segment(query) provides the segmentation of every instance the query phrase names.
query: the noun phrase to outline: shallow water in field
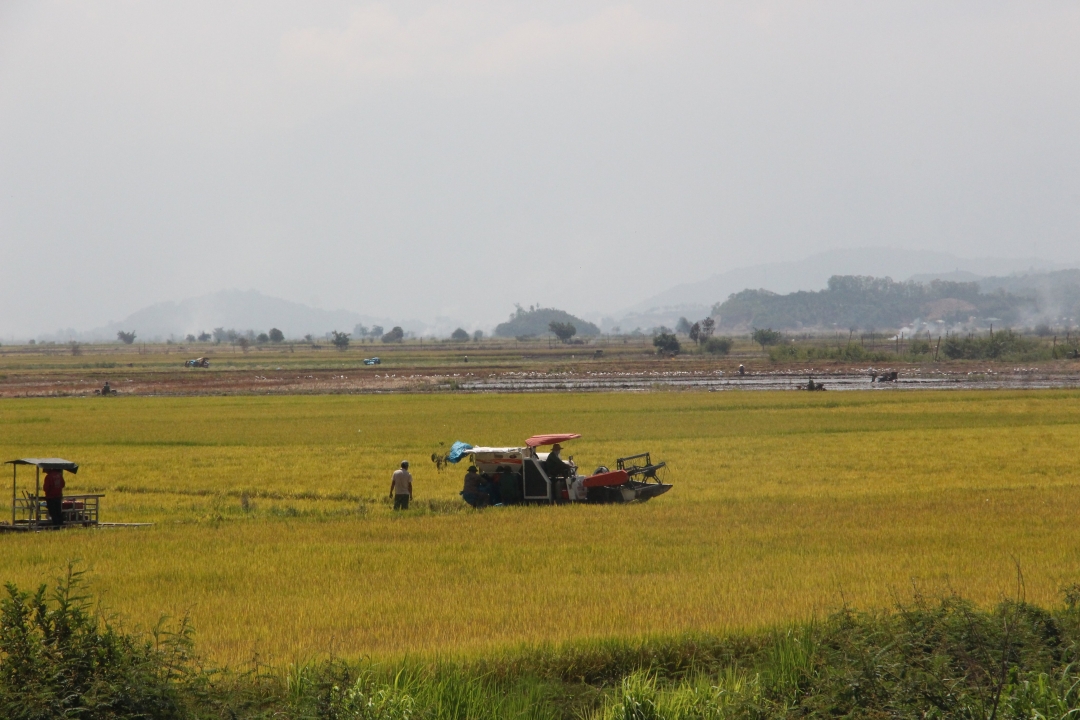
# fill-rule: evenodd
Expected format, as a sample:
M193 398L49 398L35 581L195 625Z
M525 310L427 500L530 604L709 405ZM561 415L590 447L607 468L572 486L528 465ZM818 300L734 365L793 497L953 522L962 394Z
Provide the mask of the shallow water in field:
M460 382L460 390L485 392L548 392L564 390L579 391L645 391L659 388L700 389L711 391L752 390L806 390L810 378L828 390L904 390L953 388L976 389L1043 389L1080 387L1080 376L1056 373L1040 373L1037 368L1017 368L1011 371L961 372L932 371L903 374L895 381L877 381L873 369L867 368L865 372L816 372L812 370L737 374L718 371L710 373L680 372L648 373L566 373L554 374L535 372L509 373L469 379Z

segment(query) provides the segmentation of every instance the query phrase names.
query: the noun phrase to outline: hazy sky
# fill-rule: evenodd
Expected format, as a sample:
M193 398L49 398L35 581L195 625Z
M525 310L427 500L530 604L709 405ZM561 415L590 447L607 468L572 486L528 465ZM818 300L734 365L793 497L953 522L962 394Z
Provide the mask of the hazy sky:
M836 248L885 245L985 256L1039 256L1066 262L1080 261L1080 4L1074 1L866 2L356 2L5 2L0 2L0 335L95 327L149 304L229 288L252 289L317 306L399 317L447 316L491 322L505 319L516 302L559 306L574 311L612 311L672 285L736 267Z

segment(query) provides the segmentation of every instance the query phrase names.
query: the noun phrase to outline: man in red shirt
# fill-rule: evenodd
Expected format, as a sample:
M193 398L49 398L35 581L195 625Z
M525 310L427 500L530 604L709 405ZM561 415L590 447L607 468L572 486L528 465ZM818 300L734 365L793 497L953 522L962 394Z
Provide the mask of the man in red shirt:
M45 501L52 524L56 527L60 527L63 522L62 512L63 490L66 484L63 478L63 471L58 470L47 470L43 486L45 497Z

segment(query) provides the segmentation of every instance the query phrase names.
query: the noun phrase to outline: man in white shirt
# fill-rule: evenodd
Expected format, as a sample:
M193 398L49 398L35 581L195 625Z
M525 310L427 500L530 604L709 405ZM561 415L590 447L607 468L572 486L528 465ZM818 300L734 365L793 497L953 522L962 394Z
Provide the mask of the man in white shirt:
M409 461L402 461L399 469L393 473L392 478L390 493L394 498L394 510L407 510L412 496L412 477L408 470L409 465Z

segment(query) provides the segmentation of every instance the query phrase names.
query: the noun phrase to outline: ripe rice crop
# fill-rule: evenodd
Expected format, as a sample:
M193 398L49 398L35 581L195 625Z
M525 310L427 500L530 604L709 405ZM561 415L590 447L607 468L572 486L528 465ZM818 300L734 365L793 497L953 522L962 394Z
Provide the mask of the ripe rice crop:
M0 409L5 458L60 455L81 463L66 492L104 490L103 521L155 522L154 527L0 536L0 578L28 586L53 577L72 559L88 569L92 587L127 622L151 626L162 613L192 617L200 649L218 661L279 663L324 656L466 655L523 644L694 631L750 630L820 616L846 602L862 608L884 606L912 585L953 590L984 604L1015 593L1016 565L1021 566L1028 600L1052 605L1060 587L1080 577L1080 487L1075 456L1080 440L1080 392L927 392L912 393L709 393L141 398L5 400ZM566 449L586 471L644 449L669 462L673 492L644 505L465 509L458 498L463 466L440 471L426 458L458 439L480 444L517 444L533 432L582 432ZM386 499L391 471L406 457L414 464L416 504L408 513L394 515ZM32 488L32 474L23 469L19 485Z

